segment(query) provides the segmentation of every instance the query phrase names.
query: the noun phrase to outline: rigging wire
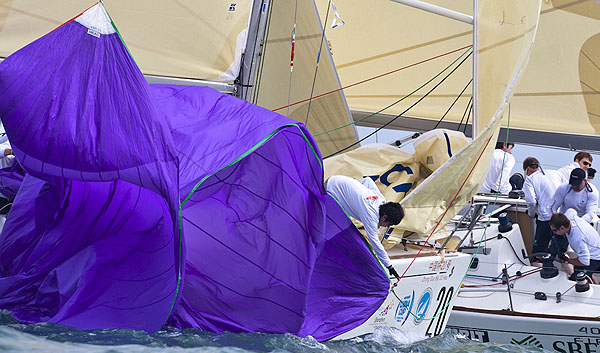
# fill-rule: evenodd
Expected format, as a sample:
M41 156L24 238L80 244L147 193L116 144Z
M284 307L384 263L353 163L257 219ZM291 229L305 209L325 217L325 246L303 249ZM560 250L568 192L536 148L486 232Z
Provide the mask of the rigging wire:
M443 218L452 205L476 166L478 165L479 161L490 142L493 135L488 140L482 152L479 156L453 199L447 207L445 212L440 218L432 232L426 240L426 243L433 234L441 222ZM397 281L392 286L391 291L394 295L413 317L418 318L418 316L410 310L410 309L403 301L399 299L394 290L400 281L408 271L423 249L425 245L423 245L417 254ZM472 257L469 265L459 285L462 286L464 281L468 274L468 269L470 269L486 236L487 230L491 221L491 216L487 221L478 246ZM419 318L422 320L432 320L448 310L450 304L460 292L459 289L453 293L452 297L441 310L430 318ZM510 129L511 105L509 102L508 107L508 117L506 131L506 143L508 140L509 133ZM502 178L503 169L505 162L505 155L504 155L501 169L500 178ZM496 206L499 194L496 195L492 206Z
M448 205L443 215L441 216L436 225L428 237L425 241L426 243L430 239L437 229L441 222L444 217L460 193L462 189L471 175L476 166L478 165L479 161L483 155L483 153L489 144L492 136L490 136L482 152L478 157L470 171L452 200ZM424 248L425 243L419 250L415 256L402 274L393 285L391 290L396 297L398 296L394 293L394 289L400 281L406 274L418 257ZM446 311L451 301L450 299L446 305L439 313L435 315L430 318L422 318L422 320L432 320ZM405 306L411 315L417 317L406 305L401 299L400 303ZM474 255L468 268L470 268L475 257ZM452 299L456 296L459 291L457 290L453 296ZM461 282L461 284L467 274L466 272ZM475 254L476 254L479 249L480 245L479 246ZM486 228L483 236L485 236ZM488 224L490 221L488 219Z
M436 124L433 129L437 129L440 124L444 119L446 116L456 103L462 96L462 95L469 86L473 81L472 77L471 79L463 89L458 95L450 106L440 119Z
M340 153L358 144L381 130L399 118L423 100L445 81L449 77L469 58L472 53L471 51L458 65L439 82L431 89L414 103L402 112L389 121L378 128L376 130L348 146L323 158L324 159L331 157Z
M360 119L335 128L330 130L326 131L313 135L315 137L338 130L345 127L353 125L357 123L365 120L372 116L376 115L389 108L399 103L405 99L411 96L425 86L431 82L443 73L448 69L455 63L463 57L468 51L469 53L470 47L451 63L447 66L441 71L433 77L417 88L403 97L389 105Z
M286 117L290 115L290 106L292 91L292 81L294 65L295 43L296 34L297 20L297 16L298 0L296 0L295 3L294 19L294 23L290 38L291 42L290 66L289 84L288 91L288 105Z
M322 50L325 33L327 26L328 17L331 5L331 0L329 0L324 23L321 38L319 49L318 54L317 52L317 57L314 76L311 89L309 100L305 125L308 126L308 123L311 105L313 98L314 90L316 82L317 74L318 71L320 58ZM289 112L289 106L288 110ZM289 105L289 101L288 104Z
M460 122L459 123L457 130L459 132L462 125L464 119L467 114L467 113L471 108L473 100L473 97L471 97L466 107Z
M323 93L312 98L315 99L355 86L375 79L380 78L393 73L427 62L465 49L470 49L473 45L469 45L435 56L406 66L381 74L349 85L340 88ZM303 103L309 100L309 98L302 100L291 104L291 106ZM284 106L271 110L275 112L288 107L289 106Z
M473 107L472 98L471 101L471 107L468 111L468 113L467 117L463 130L463 134L466 134L466 131L471 114L473 111ZM474 134L474 131L473 132Z

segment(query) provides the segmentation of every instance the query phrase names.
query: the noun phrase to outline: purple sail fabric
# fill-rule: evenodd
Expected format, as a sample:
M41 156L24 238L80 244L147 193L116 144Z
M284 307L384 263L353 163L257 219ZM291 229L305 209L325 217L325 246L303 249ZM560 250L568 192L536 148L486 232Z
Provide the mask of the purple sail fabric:
M2 306L10 308L18 319L29 321L47 320L83 328L122 327L157 331L175 306L183 274L180 270L185 257L178 226L178 181L177 162L169 128L150 98L148 85L107 17L102 6L97 5L80 17L93 24L89 28L76 21L69 22L11 55L0 66L0 115L17 159L28 173L45 182L41 195L29 196L31 203L15 202L2 236L1 253L3 277L0 284ZM36 223L22 231L12 226L14 212ZM25 253L18 253L13 246L31 241ZM21 297L5 291L9 288L20 288Z
M24 170L16 160L13 160L11 164L4 168L0 169L0 193L10 200L14 200L24 178L25 174Z
M25 179L2 233L0 245L0 260L3 276L0 280L0 307L11 310L16 318L26 322L52 321L82 329L101 328L158 329L165 319L164 313L155 312L158 303L172 300L176 283L173 263L164 259L173 259L174 240L172 234L173 224L168 216L168 206L161 196L138 186L120 180L112 182L84 182L72 180L65 186L66 193L58 193L49 183L28 175ZM56 196L67 197L62 206ZM46 210L52 213L54 217L47 217Z
M387 294L389 281L368 249L356 228L338 205L323 189L323 169L315 142L302 124L248 103L207 88L155 85L152 90L157 103L169 118L181 164L181 199L188 198L181 207L187 252L183 298L168 323L180 327L192 327L212 331L255 331L311 335L320 340L331 338L361 324L377 309Z
M17 157L27 172L0 237L0 309L9 309L17 319L27 322L51 321L81 328L131 328L154 332L163 324L214 331L289 333L325 340L354 328L371 316L388 294L389 280L347 216L323 188L322 160L314 141L302 123L207 88L176 86L148 86L116 33L103 34L106 23L89 27L71 21L11 56L0 65L0 113Z

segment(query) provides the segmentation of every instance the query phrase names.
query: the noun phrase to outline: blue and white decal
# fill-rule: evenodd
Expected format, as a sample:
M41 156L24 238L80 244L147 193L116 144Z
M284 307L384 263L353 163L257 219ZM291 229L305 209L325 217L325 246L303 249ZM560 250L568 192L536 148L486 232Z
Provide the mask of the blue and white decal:
M416 325L420 324L427 312L430 306L432 299L432 289L428 287L421 295L416 307L415 312L414 321Z
M415 294L413 289L412 295L408 295L402 298L401 298L400 302L397 307L395 317L397 322L401 323L402 327L410 315L410 313L412 310Z

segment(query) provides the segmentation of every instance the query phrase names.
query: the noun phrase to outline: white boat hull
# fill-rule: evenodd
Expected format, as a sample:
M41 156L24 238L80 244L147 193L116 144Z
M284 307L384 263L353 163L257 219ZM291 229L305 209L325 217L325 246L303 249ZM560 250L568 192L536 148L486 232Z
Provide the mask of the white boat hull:
M334 338L335 339L345 339L372 334L378 329L395 329L415 338L422 338L439 335L445 329L457 290L471 259L467 254L454 253L445 256L443 262L441 257L435 255L418 257L396 287L392 289L383 304L368 320L358 327ZM401 276L412 261L411 256L395 260L392 255L392 264ZM392 282L396 282L395 278Z
M536 317L526 313L490 311L481 311L469 308L454 306L447 328L451 331L463 337L482 342L488 342L508 344L526 345L564 353L583 353L600 352L600 319L596 318L582 319L568 319L564 317L545 315Z
M448 329L464 337L482 342L509 344L528 345L558 352L582 353L586 352L600 352L600 285L590 285L589 291L576 292L575 282L568 279L567 273L562 271L562 265L556 262L553 264L560 270L557 276L550 278L542 278L540 268L529 266L529 260L524 258L532 242L529 229L524 241L520 226L514 223L512 230L503 233L499 232L497 222L490 225L484 235L483 226L473 230L474 247L462 251L477 252L473 265L464 281L464 288L460 291L449 319ZM513 204L508 212L512 220L521 216L513 214L510 210L524 212L523 200L510 199L503 202L499 199L497 207L506 204ZM511 285L508 289L503 273L503 269L509 275ZM479 244L480 239L487 239Z

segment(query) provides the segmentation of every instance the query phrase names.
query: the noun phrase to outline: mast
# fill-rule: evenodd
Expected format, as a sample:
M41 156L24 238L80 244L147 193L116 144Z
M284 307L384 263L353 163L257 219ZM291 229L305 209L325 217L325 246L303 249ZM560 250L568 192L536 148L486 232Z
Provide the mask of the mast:
M266 26L270 4L270 0L255 0L253 6L249 24L247 41L242 60L240 72L236 85L237 87L235 96L245 100L249 101L253 98L254 85L260 63L260 59L264 45L264 38L266 31Z
M478 16L474 16L473 27L473 60L472 73L473 77L472 92L473 101L472 99L472 110L473 114L472 127L472 138L474 139L478 136L480 131L479 120L478 89L479 85L478 80L479 54L479 45ZM473 0L473 15L477 14L477 0Z

